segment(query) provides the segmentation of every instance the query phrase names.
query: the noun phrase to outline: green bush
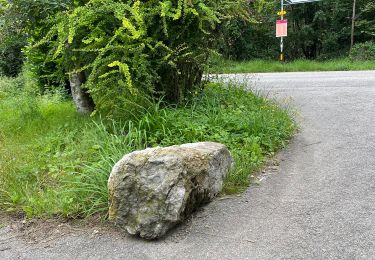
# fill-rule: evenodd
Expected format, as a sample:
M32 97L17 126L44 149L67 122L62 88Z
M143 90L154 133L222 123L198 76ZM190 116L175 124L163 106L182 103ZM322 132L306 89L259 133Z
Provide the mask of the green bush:
M375 42L371 41L367 41L369 42L355 44L352 49L350 53L350 59L356 61L370 61L375 60Z
M33 49L44 47L49 54L46 63L58 64L54 69L60 74L84 72L87 79L84 88L88 89L95 103L97 111L103 114L122 116L132 111L137 104L142 106L148 102L149 97L156 97L165 96L165 100L171 103L184 102L200 85L202 76L210 50L214 47L217 39L214 35L221 20L228 19L231 14L239 12L242 1L227 1L223 3L213 0L209 1L195 0L132 1L106 0L91 0L84 4L66 11L60 12L54 18L55 23L43 39L37 42L28 50L31 58L34 56Z

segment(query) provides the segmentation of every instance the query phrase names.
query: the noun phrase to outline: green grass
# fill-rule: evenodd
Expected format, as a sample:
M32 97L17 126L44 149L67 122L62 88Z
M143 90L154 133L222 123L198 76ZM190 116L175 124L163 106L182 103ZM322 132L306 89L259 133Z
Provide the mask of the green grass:
M294 133L296 126L287 109L281 108L275 103L237 86L223 87L219 84L210 83L202 94L197 95L191 103L181 107L165 107L161 102L144 109L143 115L133 122L123 118L123 122L106 121L98 117L84 117L77 114L71 101L58 94L40 96L32 94L23 88L23 83L20 79L12 80L2 78L0 82L0 209L8 212L34 217L58 216L72 218L83 217L93 214L107 215L107 179L113 165L125 154L135 150L159 145L163 146L202 141L214 141L226 144L231 151L235 160L235 168L225 182L224 193L235 193L243 190L249 185L249 175L263 165L267 157L286 145L288 140Z
M341 59L325 61L298 60L282 64L277 61L258 60L244 61L234 61L217 58L211 61L211 66L209 70L210 73L250 73L273 72L296 72L319 71L339 71L362 70L375 70L375 61L352 61L348 59Z

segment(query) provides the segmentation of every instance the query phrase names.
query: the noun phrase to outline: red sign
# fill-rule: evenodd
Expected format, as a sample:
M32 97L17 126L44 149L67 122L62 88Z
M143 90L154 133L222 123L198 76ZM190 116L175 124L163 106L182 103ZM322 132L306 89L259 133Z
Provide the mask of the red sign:
M287 35L287 20L277 20L276 23L276 37L286 37Z

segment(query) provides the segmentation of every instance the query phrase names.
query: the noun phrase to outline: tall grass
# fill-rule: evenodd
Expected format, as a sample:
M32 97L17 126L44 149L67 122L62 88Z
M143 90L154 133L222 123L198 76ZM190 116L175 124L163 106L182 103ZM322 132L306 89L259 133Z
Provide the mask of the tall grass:
M26 91L21 80L0 79L0 208L13 213L20 213L28 217L43 216L82 217L93 214L105 216L108 208L107 179L113 165L125 154L138 149L156 146L165 146L191 142L214 141L226 144L233 154L236 167L225 182L225 193L241 192L249 183L249 175L263 164L266 157L285 145L295 129L295 125L288 111L279 107L275 103L236 86L223 87L219 84L209 83L204 92L196 95L192 102L180 107L170 107L160 102L155 102L152 106L145 108L143 114L132 120L125 118L120 122L104 120L99 116L90 118L80 116L76 113L71 101L58 93L41 96Z
M296 72L319 71L338 71L361 70L375 70L375 61L353 61L349 59L341 59L322 61L299 60L288 62L282 64L277 61L260 60L242 61L234 61L216 57L211 61L211 65L209 71L211 73L250 73L273 72Z

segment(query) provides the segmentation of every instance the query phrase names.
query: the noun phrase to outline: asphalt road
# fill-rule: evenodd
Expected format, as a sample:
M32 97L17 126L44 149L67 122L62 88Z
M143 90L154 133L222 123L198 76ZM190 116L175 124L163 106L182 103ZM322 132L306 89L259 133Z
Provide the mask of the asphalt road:
M299 111L298 120L302 128L288 148L279 154L280 166L268 169L261 177L260 185L250 187L246 193L237 197L215 201L196 214L190 221L174 230L166 239L155 242L146 242L111 232L103 231L93 233L77 231L56 238L31 245L25 240L15 237L8 225L0 229L0 259L179 259L375 259L375 71L356 72L289 73L277 74L259 74L251 82L256 82L255 87L283 101L285 97L291 97L291 102ZM229 76L238 79L244 79L243 75Z

